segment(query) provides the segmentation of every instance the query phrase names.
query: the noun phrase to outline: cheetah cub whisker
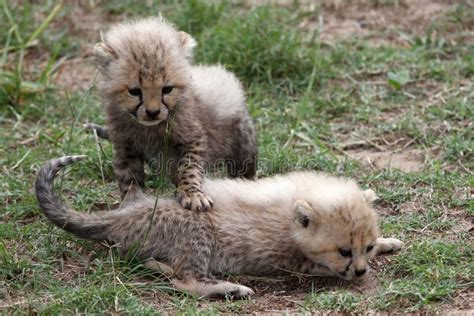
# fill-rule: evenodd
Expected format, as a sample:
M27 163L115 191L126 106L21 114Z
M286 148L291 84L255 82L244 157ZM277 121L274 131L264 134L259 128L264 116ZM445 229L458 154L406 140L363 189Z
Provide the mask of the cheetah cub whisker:
M113 243L125 253L134 250L148 268L159 271L168 276L175 288L201 296L243 297L254 294L251 288L217 279L213 276L225 273L259 275L274 275L296 272L314 275L333 276L349 280L367 275L369 268L368 261L376 255L401 249L404 243L397 239L380 237L377 216L371 205L376 196L372 190L361 190L354 181L311 172L297 172L254 181L235 179L206 180L203 186L203 192L214 200L214 208L210 212L200 213L186 211L175 198L160 197L155 204L155 197L143 195L139 200L126 202L114 212L102 211L94 213L82 213L71 209L56 195L53 184L55 175L63 168L85 156L70 156L52 160L42 167L36 180L36 193L39 205L49 220L57 226L82 238Z

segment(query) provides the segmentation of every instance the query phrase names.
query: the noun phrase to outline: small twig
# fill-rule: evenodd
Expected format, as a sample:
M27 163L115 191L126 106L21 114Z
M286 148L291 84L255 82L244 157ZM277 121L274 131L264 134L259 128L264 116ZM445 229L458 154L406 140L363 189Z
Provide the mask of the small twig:
M116 279L120 284L121 286L122 284L122 287L126 290L128 294L130 293L126 286L125 285L118 276L115 277Z
M33 143L38 140L40 130L38 130L33 137L31 137L21 141L20 143L21 145L25 145L25 146L30 144Z
M380 151L386 151L386 149L376 143L375 143L369 139L368 138L367 142L376 148Z
M349 150L358 148L367 146L369 144L364 140L358 140L360 141L355 141L347 143L342 144L342 147L340 147L344 150Z
M390 143L388 142L387 141L386 145L391 147L396 145L405 140L405 139L406 138L402 137L400 138L399 138Z
M373 170L376 170L377 169L373 160L368 156L366 158L369 165Z
M296 305L302 307L300 306L304 306L303 305L301 301L292 300L288 298L284 297L282 297L283 299Z
M386 146L390 146L390 144L385 137L381 137L380 139L384 142ZM404 139L405 138L400 138L402 139L399 139L395 142L397 142Z
M410 141L406 143L403 147L405 149L407 148L412 144L416 142L416 139L411 139Z
M404 90L403 94L408 97L412 99L416 99L416 96L413 95L405 91Z
M429 223L424 227L420 230L420 233L422 233L429 227L433 224L439 220L434 220L436 221L433 221Z
M378 141L384 139L378 138L373 138L371 139L365 139L351 142L343 144L342 149L344 150L353 149L361 147L374 147L380 151L384 151L386 150L379 145L374 142Z
M458 165L467 173L469 174L472 172L465 166L464 165L460 160L459 160L457 160Z
M28 150L23 156L10 170L12 171L16 169L27 157L31 152L31 149L28 149Z

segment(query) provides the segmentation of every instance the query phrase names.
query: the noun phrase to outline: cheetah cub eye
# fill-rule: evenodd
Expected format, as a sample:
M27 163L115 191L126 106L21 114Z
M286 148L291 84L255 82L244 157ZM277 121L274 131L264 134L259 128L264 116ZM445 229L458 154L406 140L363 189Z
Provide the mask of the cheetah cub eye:
M129 88L128 91L129 95L134 96L141 96L142 94L142 92L140 88Z
M168 94L172 92L173 88L172 86L166 86L162 88L162 94Z
M341 248L339 250L340 255L344 257L352 257L352 253L351 249L347 249Z

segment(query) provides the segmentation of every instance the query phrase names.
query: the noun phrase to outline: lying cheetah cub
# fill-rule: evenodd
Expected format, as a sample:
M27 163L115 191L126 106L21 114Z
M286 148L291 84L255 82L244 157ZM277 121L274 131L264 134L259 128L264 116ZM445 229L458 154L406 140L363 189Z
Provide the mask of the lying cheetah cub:
M195 66L191 64L192 50L196 43L192 37L186 33L177 31L173 26L161 18L149 18L113 26L105 35L102 42L95 45L94 54L101 76L98 86L103 96L108 123L107 130L91 123L88 127L96 130L100 136L111 139L114 149L114 167L122 197L132 200L140 196L144 181L144 162L167 174L177 186L182 206L188 209L204 211L212 207L212 199L202 191L203 174L209 167L219 162L225 163L229 176L236 177L254 178L256 171L257 153L256 136L253 123L248 113L244 93L240 83L235 76L220 66Z
M144 260L150 258L146 263L148 267L160 270L171 278L172 283L177 289L187 291L200 296L230 296L239 297L251 295L253 291L247 287L215 279L213 275L222 273L264 275L282 274L291 271L314 275L335 276L348 280L362 276L369 271L368 261L375 255L400 249L404 243L396 239L379 237L377 216L370 204L376 197L372 190L363 191L351 180L335 178L311 172L299 172L255 181L222 179L205 181L204 192L215 201L213 211L202 213L185 211L174 198L160 198L155 206L154 198L147 196L125 205L113 212L82 213L72 210L59 199L53 189L53 182L56 172L85 156L70 156L52 160L43 166L36 180L36 194L40 206L50 221L59 227L81 238L96 240L106 240L119 246L125 253L132 249Z

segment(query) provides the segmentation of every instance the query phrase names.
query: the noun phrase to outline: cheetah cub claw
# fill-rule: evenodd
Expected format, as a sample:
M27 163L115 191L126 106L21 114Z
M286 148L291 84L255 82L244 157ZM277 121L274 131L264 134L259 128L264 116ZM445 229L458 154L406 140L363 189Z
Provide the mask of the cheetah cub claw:
M192 193L180 192L180 202L181 206L192 211L205 212L211 209L214 203L212 199L203 193L201 192L190 192Z
M252 296L256 293L253 290L248 287L241 285L236 284L237 289L227 294L227 296L231 296L233 298L243 298Z

